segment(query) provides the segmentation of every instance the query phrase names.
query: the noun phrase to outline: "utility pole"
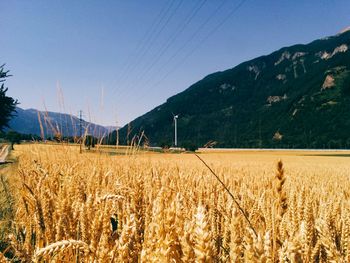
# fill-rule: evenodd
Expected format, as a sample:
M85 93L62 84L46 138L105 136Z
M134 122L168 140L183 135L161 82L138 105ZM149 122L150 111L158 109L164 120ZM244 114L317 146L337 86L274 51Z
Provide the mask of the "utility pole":
M174 115L174 121L175 129L174 142L174 146L177 147L177 123L178 115Z
M83 113L81 109L79 112L79 128L80 144L80 155L82 152L82 141L83 143L82 134L82 121L83 121L82 117Z
M79 113L79 135L81 139L82 137L82 120L83 122L82 117L82 110L80 110Z

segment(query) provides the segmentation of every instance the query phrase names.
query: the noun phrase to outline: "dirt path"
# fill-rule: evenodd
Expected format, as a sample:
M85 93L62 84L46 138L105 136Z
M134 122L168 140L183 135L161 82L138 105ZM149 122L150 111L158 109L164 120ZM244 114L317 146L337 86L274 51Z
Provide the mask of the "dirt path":
M5 163L6 163L6 158L9 152L9 147L8 145L4 145L1 149L0 154L0 164Z

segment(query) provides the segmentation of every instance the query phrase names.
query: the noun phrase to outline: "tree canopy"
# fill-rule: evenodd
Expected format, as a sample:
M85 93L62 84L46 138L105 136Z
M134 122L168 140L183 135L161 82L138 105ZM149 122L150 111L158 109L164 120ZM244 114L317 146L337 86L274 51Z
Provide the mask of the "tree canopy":
M6 127L8 127L8 123L13 116L14 112L15 112L16 106L19 102L11 97L5 95L8 89L4 85L5 80L10 76L8 69L7 72L4 68L5 65L1 65L0 68L0 84L1 82L0 91L0 131L1 131Z
M14 145L15 143L19 144L21 141L21 134L14 131L10 131L6 134L6 138L11 144L11 149L14 150Z

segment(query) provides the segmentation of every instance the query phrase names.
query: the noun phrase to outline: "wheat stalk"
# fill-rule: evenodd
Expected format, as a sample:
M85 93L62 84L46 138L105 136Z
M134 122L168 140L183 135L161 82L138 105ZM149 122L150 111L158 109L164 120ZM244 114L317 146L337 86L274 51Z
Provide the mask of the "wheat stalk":
M42 258L46 258L53 255L54 254L56 255L62 253L68 249L78 249L78 250L86 255L87 255L92 252L91 251L89 247L85 242L78 240L63 240L49 245L36 251L33 258L33 261L37 262Z

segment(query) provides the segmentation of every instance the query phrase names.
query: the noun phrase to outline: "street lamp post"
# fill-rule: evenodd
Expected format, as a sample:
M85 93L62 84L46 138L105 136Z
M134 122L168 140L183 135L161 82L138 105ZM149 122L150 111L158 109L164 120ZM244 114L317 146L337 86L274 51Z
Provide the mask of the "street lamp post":
M175 128L174 133L174 146L177 147L177 123L178 115L174 115L174 127L175 125L174 130Z

